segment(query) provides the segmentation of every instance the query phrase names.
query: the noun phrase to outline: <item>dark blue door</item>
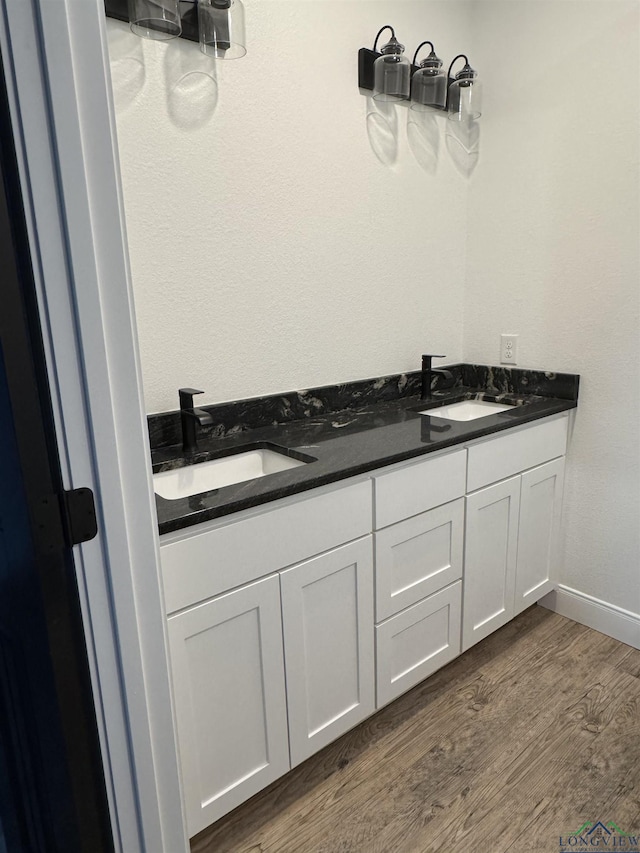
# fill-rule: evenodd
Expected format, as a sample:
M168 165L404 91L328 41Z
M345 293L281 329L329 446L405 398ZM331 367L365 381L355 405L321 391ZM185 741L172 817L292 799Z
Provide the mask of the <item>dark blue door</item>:
M61 480L33 279L4 82L0 75L0 853L99 853L113 849L109 831L105 791L72 556L71 545L63 523L65 501Z

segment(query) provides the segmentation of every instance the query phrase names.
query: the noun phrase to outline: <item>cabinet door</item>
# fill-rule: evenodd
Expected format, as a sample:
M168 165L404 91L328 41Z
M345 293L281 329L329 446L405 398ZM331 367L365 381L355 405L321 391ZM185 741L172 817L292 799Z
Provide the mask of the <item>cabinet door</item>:
M374 712L373 595L372 541L370 536L312 559L281 573L282 603L291 758L293 767Z
M289 762L279 586L279 577L275 575L217 598L169 618L168 623L173 687L184 795L189 835L194 835L289 770Z
M531 470L522 475L515 602L515 614L519 613L553 589L557 581L559 564L559 542L564 473L564 457Z
M376 598L376 621L381 621L443 588L462 576L464 524L464 499L457 500L391 526L375 534L376 564L375 574Z
M467 497L467 507L463 607L463 627L462 646L463 652L513 618L516 567L520 481L519 476L481 490Z
M444 589L387 620L376 628L377 688L377 708L381 707L406 691L458 656L460 651L461 582L459 581Z

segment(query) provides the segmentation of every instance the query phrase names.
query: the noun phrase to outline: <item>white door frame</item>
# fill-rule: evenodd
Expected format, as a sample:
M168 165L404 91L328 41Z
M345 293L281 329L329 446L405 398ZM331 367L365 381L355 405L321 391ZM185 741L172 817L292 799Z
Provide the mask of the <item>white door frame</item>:
M123 213L103 0L0 0L0 45L9 95L65 489L89 486L95 493L100 531L97 539L74 548L74 553L115 847L123 853L179 853L188 849L181 798L168 669L166 631L160 574L157 526Z

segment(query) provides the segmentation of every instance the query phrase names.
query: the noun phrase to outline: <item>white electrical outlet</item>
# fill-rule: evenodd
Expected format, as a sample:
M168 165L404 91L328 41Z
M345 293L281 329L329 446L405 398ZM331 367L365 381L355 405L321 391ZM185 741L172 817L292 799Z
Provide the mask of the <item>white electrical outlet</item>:
M500 364L511 364L515 365L517 362L517 352L518 334L501 334L501 351Z

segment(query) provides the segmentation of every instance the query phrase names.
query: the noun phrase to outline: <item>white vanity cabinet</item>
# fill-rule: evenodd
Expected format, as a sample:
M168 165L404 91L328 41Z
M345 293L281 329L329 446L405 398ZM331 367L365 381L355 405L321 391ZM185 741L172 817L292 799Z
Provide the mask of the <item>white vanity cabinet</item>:
M501 626L553 589L556 582L559 563L559 539L568 417L561 417L480 442L469 448L468 489L516 472L530 465L529 470L472 492L466 497L466 518L462 650L466 650Z
M314 490L161 537L161 553L177 733L189 834L195 834L389 702L432 674L552 589L556 578L568 416L560 415L372 472L352 480Z
M372 551L372 490L369 478L321 490L242 513L161 539L161 557L168 617L169 648L184 799L189 836L194 835L375 711L373 633L374 611Z

